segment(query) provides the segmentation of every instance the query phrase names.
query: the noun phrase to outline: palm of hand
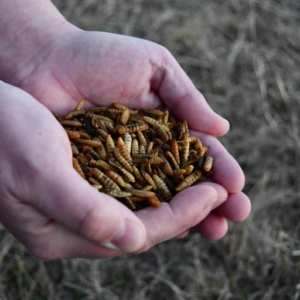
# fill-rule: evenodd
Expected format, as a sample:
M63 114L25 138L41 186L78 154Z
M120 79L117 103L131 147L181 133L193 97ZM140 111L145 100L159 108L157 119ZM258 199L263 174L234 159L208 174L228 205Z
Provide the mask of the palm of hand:
M24 80L18 86L27 91L53 112L64 113L72 109L79 100L86 98L89 106L107 105L114 101L133 107L153 107L164 101L169 109L177 116L188 120L194 129L214 135L224 134L227 130L227 124L210 110L201 95L196 90L170 54L158 45L137 39L101 33L93 33L77 32L66 40L59 42L44 62L40 65ZM223 235L227 229L225 220L221 215L235 221L239 221L245 218L249 212L249 204L247 199L240 191L243 185L243 175L236 163L214 137L195 132L205 143L211 145L217 168L216 170L215 183L202 183L186 190L175 197L170 204L164 204L158 211L151 208L138 212L137 216L141 219L147 230L147 240L140 251L145 250L155 244L187 231L190 227L194 227L204 235L210 238L217 238ZM120 252L89 244L81 238L80 242L85 243L90 248L81 254L57 254L57 256L104 256L115 255ZM218 214L209 212L217 207L228 197L228 193L232 194L226 202L217 209ZM75 245L79 244L78 238L69 231L68 236L73 238ZM81 181L80 185L84 190L91 189ZM230 181L222 176L227 172L231 176ZM61 237L65 235L65 230L60 226ZM68 140L63 138L64 147L68 144ZM201 120L197 119L200 112L202 116ZM210 214L201 224L197 225L203 219ZM53 222L48 225L53 227Z
M70 36L65 40L60 42L48 57L29 77L22 81L20 86L34 96L42 103L52 111L63 112L69 111L77 102L84 97L91 106L100 105L106 106L113 102L118 102L126 105L138 107L152 107L160 102L160 100L155 91L151 91L150 80L152 76L153 68L144 43L149 43L150 47L155 48L154 54L158 56L160 50L155 44L137 39L102 33L85 33L81 32L74 36Z

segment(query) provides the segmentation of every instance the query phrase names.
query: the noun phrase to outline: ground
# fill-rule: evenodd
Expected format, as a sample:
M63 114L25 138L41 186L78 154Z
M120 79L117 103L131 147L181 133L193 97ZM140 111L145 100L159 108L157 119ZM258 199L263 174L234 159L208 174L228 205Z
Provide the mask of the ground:
M250 197L253 207L251 215L245 222L238 224L231 223L227 235L219 241L208 241L196 234L191 234L183 239L175 239L161 244L138 256L129 255L111 259L91 261L82 259L43 261L32 257L4 228L0 227L0 299L26 300L63 299L144 300L165 299L192 300L285 299L300 300L300 202L299 197L300 145L299 126L300 96L300 2L296 0L230 0L226 1L192 0L187 1L177 0L56 0L55 4L68 20L85 30L98 30L136 36L160 43L170 50L214 109L231 122L231 130L221 141L238 161L246 174L245 193Z

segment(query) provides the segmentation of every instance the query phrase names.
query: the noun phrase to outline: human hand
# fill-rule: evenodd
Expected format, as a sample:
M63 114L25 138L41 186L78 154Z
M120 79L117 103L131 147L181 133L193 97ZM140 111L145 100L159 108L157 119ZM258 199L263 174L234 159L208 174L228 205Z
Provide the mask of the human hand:
M233 221L240 221L246 218L250 211L250 203L248 198L240 192L244 184L244 175L236 162L213 136L225 135L229 127L228 122L214 113L172 56L166 49L154 43L134 38L105 33L93 32L86 32L72 28L68 35L56 42L55 46L43 63L34 67L35 71L25 78L14 82L34 96L49 109L61 113L66 113L82 98L87 99L88 106L103 105L108 105L112 102L117 102L133 108L148 107L154 107L163 102L177 118L187 120L191 128L196 130L195 134L199 136L204 143L211 146L210 152L214 157L215 162L214 173L214 183L201 183L181 193L173 199L170 205L165 205L159 210L149 209L136 213L147 228L147 241L142 249L146 249L154 244L178 235L183 237L191 226L208 238L215 239L222 237L226 233L227 227L226 218ZM204 209L206 201L210 203L208 208ZM229 195L229 199L225 203L221 204ZM221 207L210 213L217 206ZM207 201L213 198L217 201Z
M72 163L72 153L69 140L64 130L49 111L41 104L31 96L25 92L0 81L1 116L0 121L0 138L1 142L0 153L0 220L8 230L28 248L36 256L47 259L67 257L105 257L138 250L144 243L146 234L144 226L137 216L119 202L105 194L101 194L87 182L83 180L73 168ZM119 248L119 250L112 250L107 247Z
M162 233L174 235L174 222L181 221L176 229L177 233L187 221L196 223L208 213L212 207L216 207L222 200L218 200L215 191L219 193L219 197L226 198L226 191L213 184L202 185L201 188L195 187L185 191L182 195L193 196L191 201L183 201L182 197L176 196L170 205L164 202L159 210L151 208L138 212L137 216L117 201L104 194L100 194L77 174L73 169L71 161L72 154L70 150L69 141L64 131L49 111L28 94L21 90L0 82L0 97L2 101L2 116L0 123L1 130L0 135L2 146L0 150L0 220L34 255L46 259L50 259L66 257L84 257L95 258L113 256L137 250L143 251L158 241L150 239L158 236L156 231L161 231L165 225L168 229ZM145 244L145 229L138 217L144 222L150 234ZM205 193L196 201L195 193L199 191ZM112 238L117 236L119 227L124 235L116 239ZM128 220L124 229L121 224L123 220ZM120 247L120 250L112 250L107 247ZM159 221L161 226L153 223L154 220ZM189 205L188 210L183 205ZM212 202L211 197L216 197Z

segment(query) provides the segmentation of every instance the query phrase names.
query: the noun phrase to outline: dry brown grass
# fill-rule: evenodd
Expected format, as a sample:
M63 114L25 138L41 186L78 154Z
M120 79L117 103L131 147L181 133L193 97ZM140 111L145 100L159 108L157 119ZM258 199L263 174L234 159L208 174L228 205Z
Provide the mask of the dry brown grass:
M216 299L220 300L257 299L300 299L300 203L299 199L300 149L299 121L300 105L300 0L231 0L225 1L193 0L186 1L180 0L55 0L58 7L70 21L87 30L99 30L131 35L149 39L162 44L171 51L208 100L213 108L231 121L231 131L222 141L243 167L247 180L245 191L252 200L253 212L246 222L239 224L231 224L228 234L220 241L211 242L192 234L181 240L172 240L159 245L139 256L124 256L112 259L92 261L79 259L45 262L34 258L1 227L0 232L0 299L104 299L135 299L139 300L162 299Z

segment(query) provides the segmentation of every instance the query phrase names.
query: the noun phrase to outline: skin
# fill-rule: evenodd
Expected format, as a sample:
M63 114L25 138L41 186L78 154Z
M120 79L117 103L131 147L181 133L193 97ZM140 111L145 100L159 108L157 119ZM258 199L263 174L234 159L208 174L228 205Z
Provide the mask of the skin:
M0 97L4 111L0 120L0 136L1 140L0 157L0 220L34 255L46 259L69 257L103 258L130 252L137 253L145 251L156 244L175 237L184 237L191 227L209 239L219 239L227 232L227 219L237 222L244 220L250 214L250 201L241 191L244 185L244 175L238 164L215 137L226 134L229 129L229 123L211 110L201 93L197 90L171 54L161 46L146 40L100 32L85 32L68 23L49 2L26 0L27 6L19 0L0 3L0 29L0 66L0 79L7 83L0 82ZM179 119L186 119L193 130L191 134L199 136L203 144L211 146L210 153L215 160L213 182L202 182L183 191L174 197L170 203L163 203L159 209L149 208L133 213L113 198L99 193L80 177L72 167L72 154L67 135L50 112L64 114L71 110L83 98L87 99L85 108L118 102L133 108L152 108L162 103ZM42 14L43 18L36 17Z

